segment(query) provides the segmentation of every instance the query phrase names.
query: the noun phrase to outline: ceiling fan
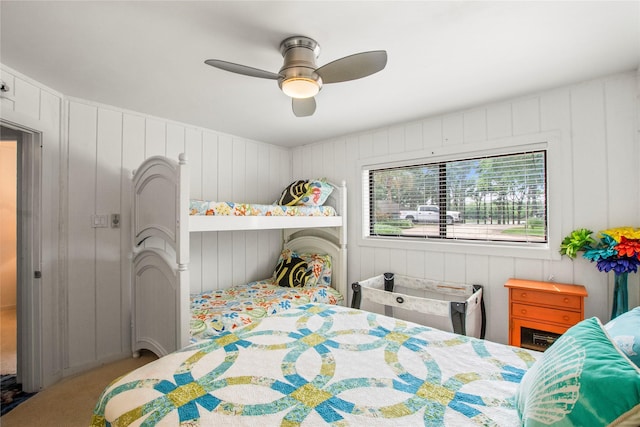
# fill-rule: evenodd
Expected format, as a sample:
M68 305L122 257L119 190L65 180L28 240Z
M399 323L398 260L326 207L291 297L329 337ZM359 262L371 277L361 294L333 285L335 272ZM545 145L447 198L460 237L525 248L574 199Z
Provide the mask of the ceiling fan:
M279 86L284 93L292 98L292 106L295 116L300 117L310 116L315 112L316 104L314 97L320 90L324 84L343 82L362 78L378 72L385 68L387 61L387 53L383 50L363 52L341 58L320 67L316 65L315 61L319 54L320 46L315 40L304 36L293 36L282 41L280 45L280 51L284 58L284 63L278 73L271 72L243 65L216 59L209 59L204 63L220 69L252 77L277 80Z

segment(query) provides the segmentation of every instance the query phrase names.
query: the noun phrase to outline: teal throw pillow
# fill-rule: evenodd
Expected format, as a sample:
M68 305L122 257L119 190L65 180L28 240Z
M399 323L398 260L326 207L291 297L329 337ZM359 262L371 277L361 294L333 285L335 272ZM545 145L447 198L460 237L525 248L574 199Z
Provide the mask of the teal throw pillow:
M613 319L605 325L605 328L617 345L636 366L640 367L640 307L637 307Z
M610 339L599 320L594 317L583 321L571 328L546 350L538 360L525 374L518 388L516 396L516 405L524 427L552 426L607 426L612 424L622 426L640 426L640 369L628 360Z

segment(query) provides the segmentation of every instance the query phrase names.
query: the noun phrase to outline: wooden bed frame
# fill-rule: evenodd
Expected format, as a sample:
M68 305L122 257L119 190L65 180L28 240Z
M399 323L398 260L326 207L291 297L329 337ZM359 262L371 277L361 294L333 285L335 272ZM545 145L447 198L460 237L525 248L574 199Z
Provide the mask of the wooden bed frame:
M132 320L132 348L134 357L138 357L140 349L148 349L160 356L167 354L189 344L190 300L189 259L189 237L191 232L283 229L283 249L290 249L300 253L307 252L330 254L333 262L332 285L343 295L345 306L347 299L347 229L346 225L347 203L346 184L336 185L326 204L334 207L339 215L330 217L322 216L305 217L291 216L189 216L189 174L186 154L181 154L178 161L160 156L149 157L133 174L133 219ZM166 251L158 248L144 248L144 242L150 238L161 238L171 249Z

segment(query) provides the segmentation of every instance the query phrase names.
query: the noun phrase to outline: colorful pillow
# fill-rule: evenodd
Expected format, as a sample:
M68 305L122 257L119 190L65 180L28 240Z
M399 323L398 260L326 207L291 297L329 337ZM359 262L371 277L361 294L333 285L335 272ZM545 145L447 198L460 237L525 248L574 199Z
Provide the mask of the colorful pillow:
M281 253L277 263L278 266L285 258L297 257L303 259L307 264L307 271L309 275L306 285L306 287L312 287L320 285L331 286L332 268L332 260L330 255L326 254L304 253L297 253L288 249L284 249ZM274 272L274 281L276 276Z
M309 184L308 180L297 180L289 185L282 191L281 195L275 204L279 205L292 206L296 205L302 197L303 197L308 193L309 189Z
M640 306L621 315L613 319L604 326L610 336L617 345L636 366L640 367Z
M291 257L282 260L276 268L275 279L279 286L288 287L301 287L305 286L308 280L309 276L307 269L307 264L303 259L296 257Z
M618 425L640 425L640 369L629 361L610 339L599 320L595 317L583 321L571 328L546 350L538 360L525 374L518 388L516 396L516 405L524 427L549 426L576 426L609 425L614 422Z
M297 255L298 256L307 262L309 275L309 279L306 285L307 287L311 287L320 285L331 286L332 264L331 256L324 254L302 253Z
M330 195L334 189L332 185L328 183L324 178L319 180L313 180L309 181L309 186L308 190L304 196L298 200L297 205L313 206L322 206Z

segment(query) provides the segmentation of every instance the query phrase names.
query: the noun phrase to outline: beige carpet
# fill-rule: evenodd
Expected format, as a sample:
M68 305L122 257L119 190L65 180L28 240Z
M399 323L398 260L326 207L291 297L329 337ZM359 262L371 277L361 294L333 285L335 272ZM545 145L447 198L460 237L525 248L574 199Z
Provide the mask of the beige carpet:
M5 427L23 427L38 426L63 427L88 426L91 420L93 409L103 389L118 377L138 367L155 360L156 356L149 352L144 352L140 358L136 359L131 358L105 365L88 372L64 379L52 386L40 392L0 418L0 426Z

